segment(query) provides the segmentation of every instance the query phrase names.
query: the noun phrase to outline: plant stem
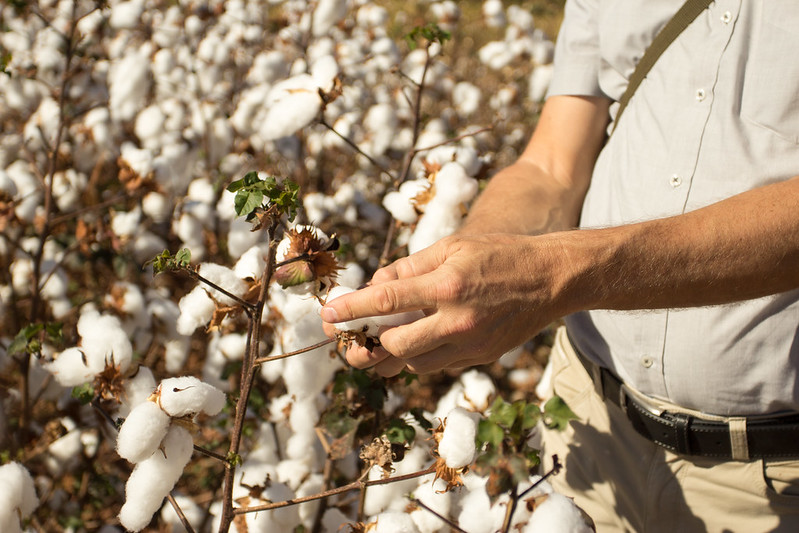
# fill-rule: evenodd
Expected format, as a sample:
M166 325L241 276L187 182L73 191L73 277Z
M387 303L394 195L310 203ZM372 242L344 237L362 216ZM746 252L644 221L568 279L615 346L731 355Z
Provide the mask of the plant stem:
M413 500L413 504L414 503L435 516L447 524L452 529L460 533L468 533L463 529L457 524L451 520L443 516L439 513L426 505L417 498Z
M435 472L435 464L423 470L390 478L362 481L364 480L357 480L346 485L325 491L309 496L255 506L235 509L233 513L237 515L242 514L285 507L325 498L370 486L386 484L420 477Z
M267 240L269 251L263 275L261 288L258 299L251 313L248 313L248 330L246 351L243 359L239 398L236 405L234 423L231 434L231 441L227 457L233 457L239 455L243 426L248 402L254 380L256 366L255 362L260 349L261 321L263 311L268 295L268 289L274 270L276 243L274 239L275 223L266 230ZM235 463L228 461L225 470L222 508L219 533L227 533L235 516L232 497L235 479Z
M211 287L234 301L249 311L255 310L256 305L246 301L204 277L190 268L183 269L194 279Z
M188 533L195 533L194 529L183 512L179 505L176 501L171 493L167 495L167 499L172 506L181 521L182 524Z
M259 365L271 361L278 360L297 355L308 352L332 343L337 340L333 338L331 339L326 339L315 344L290 352L278 355L258 358L253 361L253 365Z

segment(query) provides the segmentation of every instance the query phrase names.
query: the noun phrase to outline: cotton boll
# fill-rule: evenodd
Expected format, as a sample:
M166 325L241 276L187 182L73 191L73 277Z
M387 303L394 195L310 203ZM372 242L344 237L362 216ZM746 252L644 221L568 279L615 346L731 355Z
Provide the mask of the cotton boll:
M523 533L589 533L594 530L588 525L579 509L570 498L557 493L553 493L548 495L544 501L536 506L529 521L523 529Z
M482 10L484 20L489 27L500 28L505 26L507 22L505 15L504 8L502 0L487 0L483 3Z
M179 301L180 315L177 321L176 328L177 332L183 335L191 335L197 328L208 324L212 317L215 309L215 304L208 294L199 284Z
M269 511L278 526L282 526L281 531L291 531L299 524L299 513L296 506L287 506ZM293 490L284 483L272 481L269 485L261 494L261 499L272 502L279 502L294 499L296 495Z
M273 140L290 135L311 123L317 116L322 104L315 81L310 75L304 74L283 81L275 85L269 93L267 103L269 107L263 124L260 129L260 134L263 139Z
M16 461L0 466L0 525L6 523L12 525L16 523L16 527L20 528L17 519L17 511L22 518L29 517L39 504L32 476L24 466Z
M32 222L36 214L38 208L42 203L42 193L39 187L37 179L31 171L29 164L21 160L17 160L5 169L6 174L13 182L16 188L17 192L16 200L14 206L14 214L23 221L28 223Z
M419 214L410 199L398 191L391 191L385 195L382 201L383 207L391 214L394 219L406 224L411 224L415 223L419 216Z
M123 372L127 369L132 359L133 351L129 338L125 332L119 319L115 316L107 314L101 314L92 309L84 307L77 324L77 330L81 338L81 346L86 357L90 368L101 370L110 364L117 366Z
M437 201L443 202L448 205L456 206L469 201L477 194L479 186L476 180L468 176L463 166L456 162L451 162L446 164L437 172L435 183L436 197Z
M259 279L263 275L266 264L266 259L268 251L264 245L254 245L241 254L233 269L236 276L243 280L254 280Z
M439 455L445 460L448 467L458 469L470 465L476 454L475 439L479 415L459 407L452 410L446 418L443 435L438 447Z
M125 211L113 212L111 223L111 228L115 235L121 237L130 237L139 231L141 220L141 210L137 207L132 210L127 212Z
M78 207L79 202L88 180L85 174L78 172L73 169L68 169L64 171L56 173L53 177L53 196L60 211L67 212L74 210Z
M130 531L140 531L148 525L153 515L161 506L163 500L172 489L180 477L193 452L193 441L188 431L181 427L173 424L163 441L163 448L136 465L126 484L126 500L120 511L119 518L123 526Z
M61 424L66 430L66 434L52 442L47 448L45 463L49 473L53 476L60 476L65 472L75 467L83 451L83 443L81 438L82 432L76 425L74 421L67 417L60 419Z
M524 31L528 32L534 30L534 18L531 11L517 5L510 5L507 10L508 19L512 25Z
M111 11L109 19L109 24L114 30L127 29L132 29L136 28L140 21L144 7L142 1L130 0L111 5Z
M396 511L387 511L376 516L374 520L376 525L372 531L375 533L419 533L419 531L410 515L404 512Z
M169 415L173 417L182 417L196 414L201 411L213 416L221 411L225 403L225 394L218 389L191 376L183 376L185 377L169 378L162 381L157 389L160 394L158 402L161 408Z
M458 524L469 524L469 533L494 533L501 529L506 511L506 506L501 504L503 496L492 506L485 488L487 478L478 478L470 474L463 476L464 483L468 488L468 492L461 497L460 504L460 512L456 519ZM507 501L506 495L503 500Z
M108 84L109 88L109 104L112 118L117 121L127 121L133 119L138 110L142 108L151 85L149 67L150 46L144 46L130 48L125 56L112 64L109 74Z
M155 222L159 224L167 221L171 218L173 206L167 197L162 193L151 191L142 198L142 209L143 213Z
M514 58L513 52L507 42L501 41L492 41L480 48L478 52L478 56L481 62L493 70L500 70L510 64Z
M460 116L469 117L479 109L482 95L480 89L475 85L469 82L463 81L455 85L452 96L454 105Z
M132 409L119 430L116 448L119 455L133 463L138 463L151 456L158 448L168 431L171 419L156 403L149 401L144 401Z
M139 366L135 374L126 380L123 397L124 412L120 411L119 415L124 417L129 413L131 409L146 401L149 396L155 391L156 387L155 379L151 370L147 367L143 366Z
M490 402L496 393L496 387L490 376L476 369L472 369L461 374L459 380L463 385L463 400L470 407L481 412L485 411L489 406ZM462 404L460 405L466 407L467 405Z
M89 366L89 362L83 350L77 347L73 347L65 350L59 353L52 362L44 363L43 367L54 376L57 382L61 385L67 387L74 387L92 381L95 374L103 369Z
M347 4L346 0L320 0L314 12L312 21L313 25L312 30L312 34L316 37L321 37L327 34L333 26L345 16L347 12Z
M199 267L198 274L203 277L234 295L240 297L244 296L249 286L240 278L236 274L233 270L227 267L213 263L202 263ZM209 286L206 289L213 298L224 305L237 305L236 301L219 291Z
M425 482L424 478L393 482L389 484L369 487L364 504L364 512L368 515L375 515L387 510L403 510L407 502L403 496L415 489L419 484ZM412 473L422 469L429 462L430 456L427 447L415 445L408 450L402 460L394 463L395 476ZM372 480L382 477L382 470L379 466L375 466L370 470L368 478ZM432 473L426 479L432 479Z
M462 224L462 215L458 209L453 209L453 207L436 201L435 198L427 204L425 212L419 220L415 229L408 242L408 249L410 254L415 253L433 244L439 240L454 233Z
M554 65L551 64L547 65L540 65L535 67L530 75L528 87L528 98L534 102L541 102L544 98L551 82L554 71Z
M415 497L428 507L436 512L441 516L448 517L450 513L452 498L451 493L445 491L446 487L446 483L441 478L436 480L430 480L423 483L413 491ZM425 509L420 508L411 512L410 515L414 522L420 533L435 533L443 530L447 525L444 521Z

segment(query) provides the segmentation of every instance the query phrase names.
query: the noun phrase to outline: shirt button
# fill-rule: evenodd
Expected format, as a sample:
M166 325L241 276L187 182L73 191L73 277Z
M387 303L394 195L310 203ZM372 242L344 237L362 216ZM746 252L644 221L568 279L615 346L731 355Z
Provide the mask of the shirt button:
M653 366L654 362L653 358L645 355L641 357L640 361L641 365L645 368L649 368Z
M722 23L727 24L732 21L732 15L730 11L725 11L721 16L720 18L722 22Z
M670 185L674 188L676 188L680 186L682 182L682 178L679 175L675 174L676 175L672 175L669 181Z
M705 90L700 88L696 92L696 99L701 102L705 99L706 95L706 94Z

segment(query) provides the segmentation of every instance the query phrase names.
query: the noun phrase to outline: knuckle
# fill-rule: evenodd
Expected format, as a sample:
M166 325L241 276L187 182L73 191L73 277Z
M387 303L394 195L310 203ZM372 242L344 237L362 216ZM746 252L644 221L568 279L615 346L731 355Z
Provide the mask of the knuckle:
M373 298L373 305L375 310L380 314L390 314L394 312L397 307L397 297L394 291L383 286L377 286Z

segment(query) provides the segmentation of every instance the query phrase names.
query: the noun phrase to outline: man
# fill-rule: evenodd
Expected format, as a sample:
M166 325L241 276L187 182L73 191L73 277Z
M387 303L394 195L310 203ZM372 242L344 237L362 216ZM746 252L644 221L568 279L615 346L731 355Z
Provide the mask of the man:
M385 330L373 353L357 347L347 353L351 364L392 376L403 368L423 372L488 363L562 316L566 319L552 352L553 388L581 418L563 434L545 434L545 454L557 453L566 466L554 484L592 515L599 531L799 531L799 422L791 416L799 412L799 96L799 5L786 1L751 2L717 0L678 36L650 71L608 139L621 95L643 51L681 3L673 0L612 3L595 0L569 0L557 46L556 73L537 128L519 161L493 177L458 234L376 272L371 287L329 302L321 312L326 323L423 308L427 316L411 324Z

